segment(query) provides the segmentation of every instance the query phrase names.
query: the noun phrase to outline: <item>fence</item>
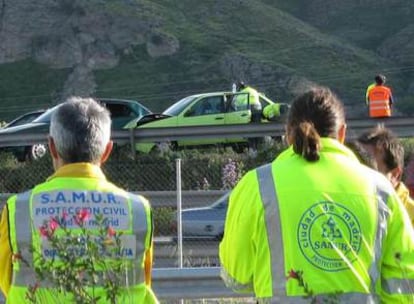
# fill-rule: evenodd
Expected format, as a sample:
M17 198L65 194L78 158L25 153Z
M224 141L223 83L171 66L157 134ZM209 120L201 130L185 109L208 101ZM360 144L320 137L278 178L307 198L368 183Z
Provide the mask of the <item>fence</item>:
M155 232L154 287L164 299L169 297L178 298L193 298L198 296L213 297L225 297L236 296L231 292L223 288L217 272L218 260L218 240L199 237L185 239L182 245L184 267L198 267L197 270L176 269L180 264L180 251L176 239L176 214L177 198L176 193L177 183L176 158L182 159L180 184L183 191L182 202L183 208L206 206L212 204L232 187L241 175L250 169L272 160L280 150L283 144L273 142L265 145L256 151L247 150L243 153L236 153L229 149L215 148L201 152L197 150L171 151L167 150L158 155L141 155L134 157L129 146L119 148L116 152L103 167L104 172L109 180L129 191L141 193L149 199L154 210ZM48 156L38 161L32 162L17 163L11 154L0 154L0 193L6 194L0 197L0 201L4 202L9 193L14 193L26 190L46 180L53 172L51 161ZM206 288L204 291L190 288L174 290L169 284L180 282L181 286L188 286L192 280L196 281ZM413 132L413 128L403 127L402 134ZM131 138L130 134L123 139L127 143ZM207 282L205 286L198 281L203 281ZM165 270L166 266L172 270ZM371 123L364 126L370 127ZM207 266L212 268L206 270Z
M230 150L220 151L212 150L207 155L196 151L187 151L176 153L134 159L118 155L108 161L102 168L109 180L130 191L140 193L149 199L153 208L155 225L154 288L161 299L166 299L212 297L237 297L234 293L224 287L219 277L217 268L202 268L206 266L218 266L218 240L205 238L192 238L184 239L181 249L175 240L177 231L171 228L177 205L176 156L184 157L181 164L182 208L206 206L214 202L230 189L240 176L250 167L254 167L258 161L258 155L239 155ZM10 154L0 154L0 187L2 194L0 198L0 209L10 195L14 193L24 191L45 180L53 173L52 165L49 156L38 161L32 162L17 163ZM180 266L180 252L182 252L181 266L188 267L199 267L195 272L186 268L182 269L173 269ZM188 293L186 286L196 281L198 288ZM276 154L274 149L270 154Z

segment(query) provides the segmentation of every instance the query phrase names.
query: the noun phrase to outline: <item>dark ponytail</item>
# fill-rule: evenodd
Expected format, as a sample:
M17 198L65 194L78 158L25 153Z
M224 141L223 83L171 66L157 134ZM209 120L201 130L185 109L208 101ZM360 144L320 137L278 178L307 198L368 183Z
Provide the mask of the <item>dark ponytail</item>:
M292 104L289 113L287 124L287 133L289 141L292 145L295 153L302 156L308 161L313 162L318 161L320 157L319 152L321 147L320 138L325 137L337 138L339 129L345 121L343 105L339 100L328 88L320 87L314 88L295 99Z
M293 134L292 133L294 140L293 145L293 149L296 153L300 155L310 162L318 161L319 159L320 141L320 137L318 133L311 122L302 122L296 127L292 130Z

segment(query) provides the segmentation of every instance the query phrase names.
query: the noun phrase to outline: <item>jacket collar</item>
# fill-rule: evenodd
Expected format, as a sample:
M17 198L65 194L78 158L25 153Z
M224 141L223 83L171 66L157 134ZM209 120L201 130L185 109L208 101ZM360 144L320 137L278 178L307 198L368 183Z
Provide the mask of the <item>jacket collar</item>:
M356 161L359 162L358 158L355 155L350 149L336 139L324 137L320 139L321 148L320 151L322 153L327 153L332 152L342 154L347 157ZM292 156L297 154L293 151L293 146L291 145L288 149L281 153L281 155L277 158L284 158Z
M48 181L55 178L69 177L70 178L94 178L99 179L106 180L106 178L99 166L89 163L74 163L72 164L68 164L61 167L51 176L47 179Z

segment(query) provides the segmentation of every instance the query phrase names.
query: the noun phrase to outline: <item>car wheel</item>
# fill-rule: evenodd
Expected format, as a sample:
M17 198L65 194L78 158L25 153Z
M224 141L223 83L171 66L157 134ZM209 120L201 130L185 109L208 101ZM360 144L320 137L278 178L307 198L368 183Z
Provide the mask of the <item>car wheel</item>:
M35 144L29 148L29 152L27 156L28 156L29 160L37 160L45 156L47 152L47 149L45 144Z

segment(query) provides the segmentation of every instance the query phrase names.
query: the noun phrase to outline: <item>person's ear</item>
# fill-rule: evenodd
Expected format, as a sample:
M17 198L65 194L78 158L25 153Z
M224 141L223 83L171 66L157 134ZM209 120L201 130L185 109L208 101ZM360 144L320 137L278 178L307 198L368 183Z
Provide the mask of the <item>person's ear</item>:
M396 167L389 172L390 176L391 183L395 186L399 184L398 183L402 180L401 179L403 171L400 167Z
M346 142L345 141L346 135L346 129L347 127L345 123L341 125L338 131L337 137L338 135L338 140L342 143Z
M292 144L293 143L292 139L290 135L290 130L288 126L286 124L285 126L285 135L283 137L284 141L288 146Z
M102 163L106 162L110 155L112 151L113 147L113 141L109 141L106 146L105 149L105 150L101 158L100 163L100 164L104 164Z
M58 158L58 153L55 145L54 140L51 136L48 136L48 145L50 153L53 159L57 160Z

